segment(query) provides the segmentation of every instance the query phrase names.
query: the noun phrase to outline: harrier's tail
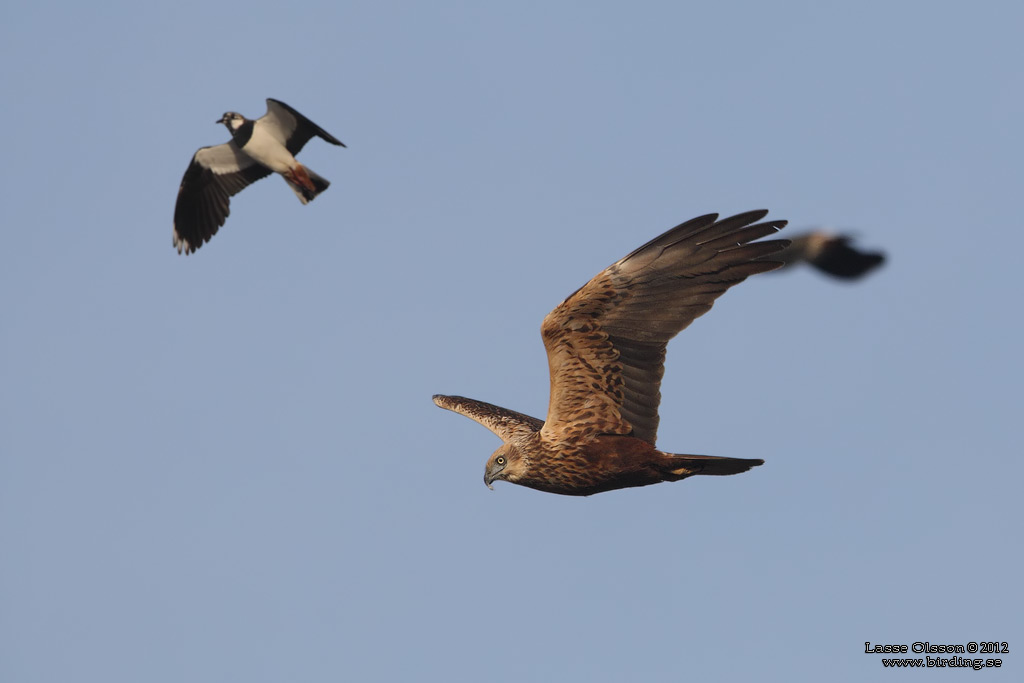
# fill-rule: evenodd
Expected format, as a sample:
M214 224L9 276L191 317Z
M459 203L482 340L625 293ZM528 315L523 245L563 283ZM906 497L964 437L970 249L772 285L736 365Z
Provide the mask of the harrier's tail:
M709 475L720 476L740 474L764 463L763 459L750 459L696 455L674 455L668 455L669 460L663 466L666 471L666 481L674 481L696 475Z

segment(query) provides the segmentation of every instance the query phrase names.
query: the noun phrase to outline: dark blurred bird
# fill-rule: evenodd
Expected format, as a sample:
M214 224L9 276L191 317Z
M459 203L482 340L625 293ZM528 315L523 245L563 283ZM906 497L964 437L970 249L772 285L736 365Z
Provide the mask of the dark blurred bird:
M717 297L749 276L782 266L769 258L790 244L785 240L751 242L780 230L787 221L758 222L768 214L761 209L717 221L717 213L698 217L669 230L603 271L555 308L543 321L541 331L549 362L550 402L546 421L480 401L454 396L434 395L436 405L463 414L491 430L505 442L488 460L483 480L488 487L497 479L552 493L583 496L616 489L684 479L694 475L732 475L762 464L763 460L666 453L655 448L661 383L668 340L710 309Z
M332 144L346 146L286 103L267 98L267 114L256 120L249 120L235 112L226 112L216 123L225 124L233 139L225 144L198 149L185 173L179 189L174 218L173 245L181 253L192 253L210 239L224 223L229 213L229 198L254 182L274 172L282 176L304 205L329 187L329 182L297 161L294 157L312 137L317 136Z
M884 253L861 251L851 245L852 237L848 235L831 233L824 230L816 230L790 237L790 246L781 252L771 255L772 260L783 261L786 267L806 262L822 272L841 279L858 279L885 262Z

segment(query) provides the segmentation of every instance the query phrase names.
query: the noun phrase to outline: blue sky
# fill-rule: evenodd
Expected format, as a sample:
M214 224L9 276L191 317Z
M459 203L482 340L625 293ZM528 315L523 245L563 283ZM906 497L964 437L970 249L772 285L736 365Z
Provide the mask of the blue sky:
M1020 3L630 3L302 3L301 10L259 1L238 3L19 3L0 12L5 141L0 372L0 676L4 681L472 681L889 680L871 643L1008 641L1011 651L989 680L1019 680L1021 635L1021 294L1022 20ZM481 481L485 459L500 443L486 429L431 404L432 393L463 394L543 417L549 385L539 326L544 314L600 270L675 223L712 210L728 214L764 206L797 229L821 224L850 231L891 258L875 276L852 287L803 271L752 277L669 345L658 445L669 451L765 458L766 465L740 477L703 478L576 499ZM288 102L346 143L344 150L313 140L300 158L334 184L308 207L274 177L235 197L227 226L191 258L170 247L175 190L194 150L228 139L216 121L226 109L260 117L266 96Z

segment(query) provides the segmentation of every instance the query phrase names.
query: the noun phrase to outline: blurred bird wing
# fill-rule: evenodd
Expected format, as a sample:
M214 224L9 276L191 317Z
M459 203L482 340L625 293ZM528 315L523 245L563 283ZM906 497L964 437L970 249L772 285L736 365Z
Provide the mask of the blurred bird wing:
M552 311L542 323L541 332L548 356L551 387L548 414L540 436L550 444L576 444L602 434L630 434L654 445L659 421L660 384L664 371L665 350L669 340L712 307L713 302L727 290L749 276L777 268L781 263L759 259L782 250L789 242L785 240L750 242L780 230L786 221L757 222L768 213L762 210L745 213L716 222L717 213L699 217L672 228L603 271Z
M790 246L778 254L771 256L773 260L783 261L788 266L804 262L808 263L824 273L843 279L858 279L885 262L885 254L881 252L870 252L852 246L852 236L845 234L833 234L824 230L815 230L792 237Z
M436 405L463 415L486 427L505 442L517 440L541 430L543 424L542 420L488 403L459 396L434 395L433 400Z

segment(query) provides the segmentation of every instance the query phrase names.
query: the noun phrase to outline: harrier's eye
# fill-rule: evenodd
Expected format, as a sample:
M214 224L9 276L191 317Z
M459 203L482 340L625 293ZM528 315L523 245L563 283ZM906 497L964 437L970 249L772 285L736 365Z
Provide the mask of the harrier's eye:
M504 465L506 461L505 457L504 456L500 456L496 458L496 464L500 465Z

